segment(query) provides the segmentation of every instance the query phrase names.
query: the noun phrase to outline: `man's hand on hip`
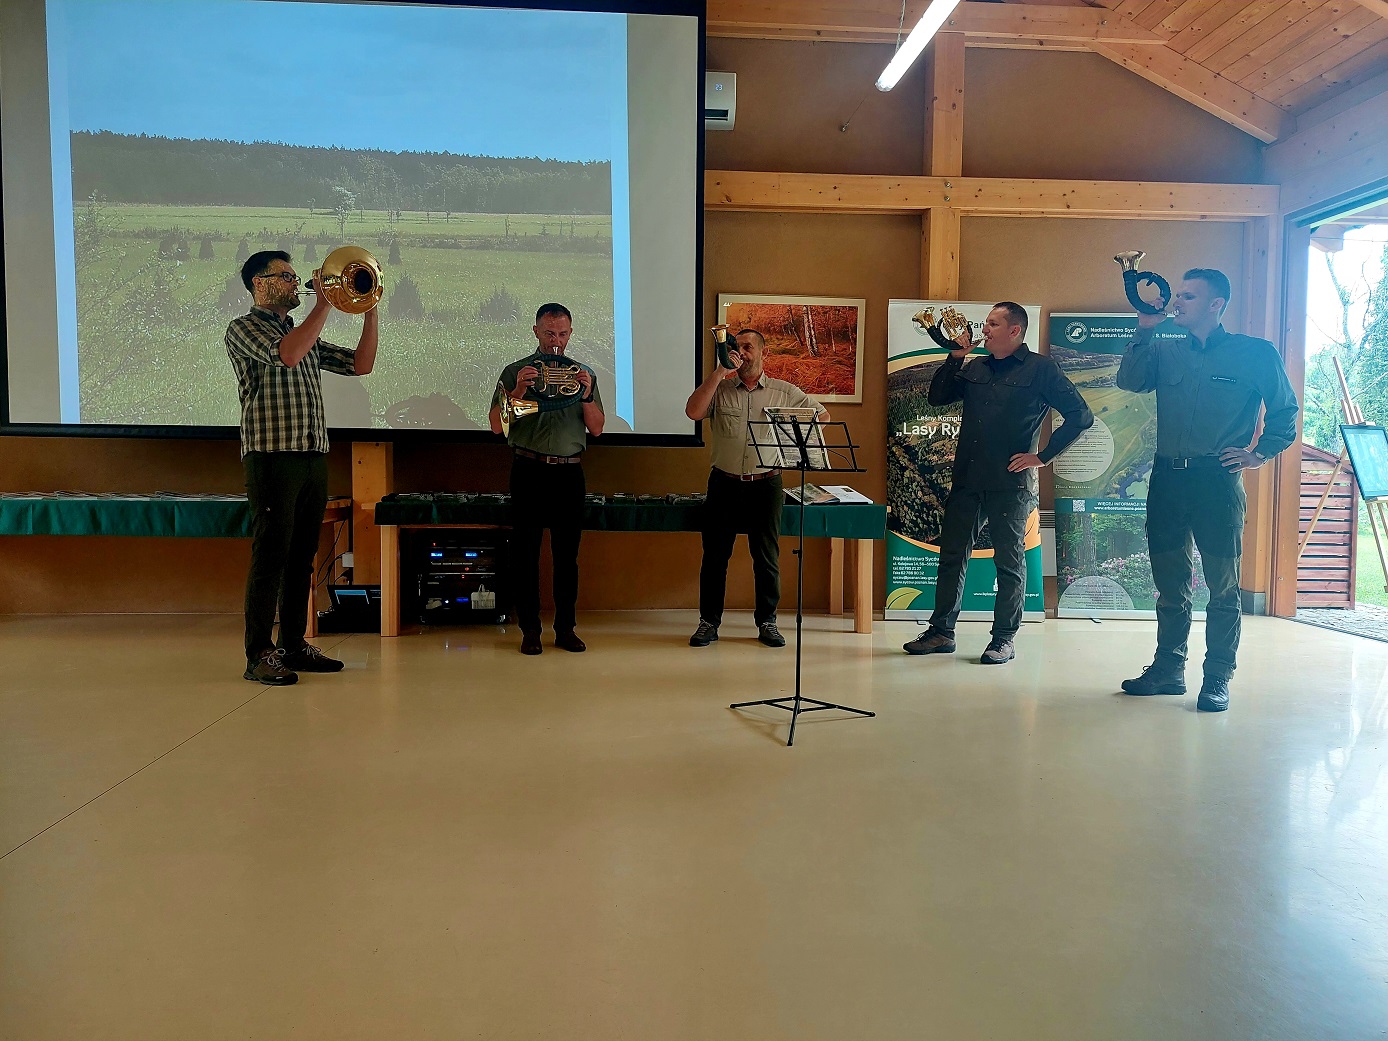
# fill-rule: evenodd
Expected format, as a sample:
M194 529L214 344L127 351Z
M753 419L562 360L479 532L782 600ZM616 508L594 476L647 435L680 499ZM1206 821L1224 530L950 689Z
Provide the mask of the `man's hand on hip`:
M1259 468L1266 460L1255 453L1246 449L1230 447L1222 450L1219 457L1222 465L1231 473L1235 473Z

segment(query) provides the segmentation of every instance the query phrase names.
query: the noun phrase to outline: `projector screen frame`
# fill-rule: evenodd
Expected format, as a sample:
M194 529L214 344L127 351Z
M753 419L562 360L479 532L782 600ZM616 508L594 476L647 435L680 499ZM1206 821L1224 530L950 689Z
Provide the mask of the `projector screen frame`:
M701 321L703 312L704 192L705 141L702 98L706 56L706 0L490 0L486 3L465 3L458 0L388 0L392 6L476 8L677 16L697 19L697 57L689 118L695 131L697 164L695 181L694 270L693 283L695 326L692 331L691 392L702 380L703 343ZM10 273L6 251L0 247L0 437L57 437L159 440L240 440L239 425L147 425L14 422L10 415L10 369L7 309ZM328 427L330 440L339 443L358 441L412 444L496 444L501 438L487 429L450 429L427 427ZM690 433L647 433L628 431L603 433L597 444L648 447L703 447L702 422L694 421ZM7 213L2 182L0 186L0 241L4 241ZM378 366L390 364L389 343L382 343ZM354 2L350 0L307 0L315 3ZM234 382L235 376L228 363L226 378ZM518 356L526 345L521 340L517 346ZM268 0L273 2L300 2L304 0ZM3 122L0 116L0 140L3 140ZM582 314L578 314L575 323L581 326Z

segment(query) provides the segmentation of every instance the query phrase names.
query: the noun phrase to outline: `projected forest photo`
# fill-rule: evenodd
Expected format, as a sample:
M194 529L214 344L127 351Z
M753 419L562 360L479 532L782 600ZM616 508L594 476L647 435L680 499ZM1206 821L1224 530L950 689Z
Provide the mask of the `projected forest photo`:
M571 354L594 367L605 385L611 387L613 306L609 164L388 154L282 146L140 138L105 133L73 135L74 209L82 414L84 422L221 425L238 422L235 383L228 379L222 336L228 320L250 306L238 269L251 252L276 248L290 253L303 279L339 244L361 245L376 254L384 269L382 356L390 361L363 381L329 379L334 425L483 427L496 375L506 364L531 350L534 307L555 298L576 314ZM361 320L333 313L324 338L353 346ZM301 318L313 304L310 296L295 314Z

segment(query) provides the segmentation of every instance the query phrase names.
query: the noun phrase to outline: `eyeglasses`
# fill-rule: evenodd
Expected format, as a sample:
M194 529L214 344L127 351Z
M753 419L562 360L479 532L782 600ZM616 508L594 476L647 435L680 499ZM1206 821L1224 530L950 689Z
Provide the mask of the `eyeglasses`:
M300 277L291 272L278 272L252 276L256 278L277 279L287 284L296 284L300 283Z

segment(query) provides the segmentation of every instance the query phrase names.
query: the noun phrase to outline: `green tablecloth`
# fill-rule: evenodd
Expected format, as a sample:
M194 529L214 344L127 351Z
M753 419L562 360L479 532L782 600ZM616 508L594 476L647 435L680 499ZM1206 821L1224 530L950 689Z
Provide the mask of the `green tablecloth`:
M249 506L244 496L120 495L57 494L37 495L0 495L0 535L56 535L249 538Z
M504 526L510 523L508 502L466 500L442 495L428 496L405 495L389 496L376 505L375 520L378 525L412 526L438 524L469 524ZM585 508L584 529L600 531L641 531L688 532L699 531L702 502L588 502ZM810 537L834 537L852 539L885 539L886 507L880 504L825 504L805 507L805 536ZM797 535L800 530L800 506L788 500L782 514L782 535Z
M54 494L50 495L0 495L0 535L59 535L227 538L250 537L248 508L245 496L138 496ZM392 525L469 524L504 526L510 523L509 503L468 501L440 495L432 497L389 497L376 506L376 523ZM599 531L699 531L702 502L657 502L589 502L585 509L584 528ZM884 539L887 508L879 504L829 504L805 507L805 536L857 539ZM797 535L800 529L800 507L789 501L782 513L782 535Z

